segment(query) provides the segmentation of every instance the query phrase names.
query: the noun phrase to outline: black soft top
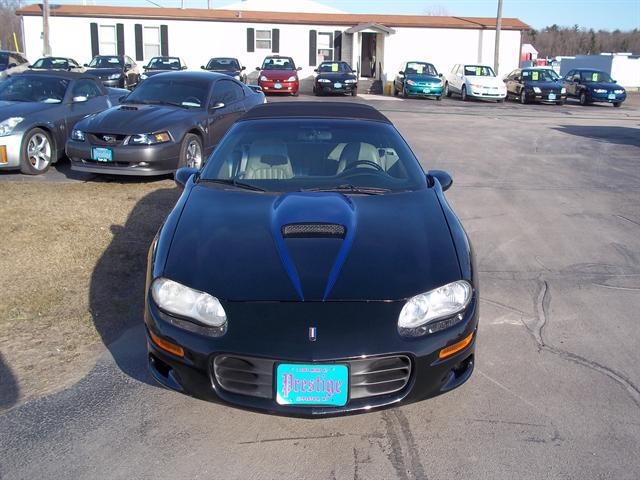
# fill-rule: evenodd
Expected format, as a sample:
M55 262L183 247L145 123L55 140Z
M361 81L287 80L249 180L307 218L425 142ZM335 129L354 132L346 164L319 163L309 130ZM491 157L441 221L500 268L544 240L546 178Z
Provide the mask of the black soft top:
M390 120L376 109L368 105L359 103L302 101L296 102L284 102L261 104L256 106L251 109L243 116L241 120L247 120L273 118L326 118L347 119L370 120L392 124Z
M27 70L13 76L35 76L54 77L67 79L71 80L86 79L96 80L95 76L88 73L80 72L73 72L62 70L46 69L48 70L33 69L35 70Z

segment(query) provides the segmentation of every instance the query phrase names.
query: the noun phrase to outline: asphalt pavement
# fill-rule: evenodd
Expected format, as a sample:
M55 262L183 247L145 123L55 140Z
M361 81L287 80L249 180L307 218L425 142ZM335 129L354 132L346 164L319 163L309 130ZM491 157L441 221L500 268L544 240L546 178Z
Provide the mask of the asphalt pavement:
M448 169L455 181L447 196L473 241L480 278L481 310L475 373L466 385L450 393L430 400L379 412L320 420L293 419L249 412L189 398L156 386L147 372L142 321L108 346L86 378L62 391L12 408L0 416L0 479L58 478L347 479L610 479L640 479L640 358L638 322L640 296L640 110L633 106L550 106L426 100L374 99L360 97L385 112L402 132L425 168Z

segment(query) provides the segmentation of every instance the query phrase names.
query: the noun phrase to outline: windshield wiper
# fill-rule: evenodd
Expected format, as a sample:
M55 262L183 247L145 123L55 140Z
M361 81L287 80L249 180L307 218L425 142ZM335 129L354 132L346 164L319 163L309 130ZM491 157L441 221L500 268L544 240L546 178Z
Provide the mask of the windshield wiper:
M374 187L358 187L351 184L343 184L338 186L328 187L319 187L303 189L299 191L306 192L329 192L352 193L358 194L377 195L388 193L391 191L389 189Z
M265 189L249 184L241 182L239 182L235 179L216 179L200 178L198 182L211 183L215 183L232 186L238 188L255 191L260 191L264 193Z

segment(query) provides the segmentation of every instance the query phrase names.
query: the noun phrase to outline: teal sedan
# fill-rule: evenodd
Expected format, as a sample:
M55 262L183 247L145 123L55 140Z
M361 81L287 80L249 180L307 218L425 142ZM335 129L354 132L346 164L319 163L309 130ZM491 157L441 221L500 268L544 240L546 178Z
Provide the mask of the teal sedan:
M405 99L410 96L433 97L441 101L444 84L437 71L434 65L430 63L415 61L409 61L402 65L399 72L394 81L393 90L394 96L401 94Z

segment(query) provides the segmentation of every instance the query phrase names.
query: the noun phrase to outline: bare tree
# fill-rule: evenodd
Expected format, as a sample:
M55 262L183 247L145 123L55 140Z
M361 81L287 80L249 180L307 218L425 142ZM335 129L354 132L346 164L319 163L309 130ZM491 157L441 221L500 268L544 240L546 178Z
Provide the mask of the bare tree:
M561 27L554 24L539 31L533 30L524 33L523 42L530 43L538 50L541 57L549 57L565 55L594 54L624 52L640 54L640 30L636 29L625 32L618 30L610 31L604 30L584 29L576 25L572 27Z
M0 48L5 49L14 50L16 47L14 43L14 32L19 42L21 42L22 37L21 28L21 23L19 17L14 13L20 6L20 2L17 0L0 0ZM24 50L24 46L19 43L18 47L20 50Z

